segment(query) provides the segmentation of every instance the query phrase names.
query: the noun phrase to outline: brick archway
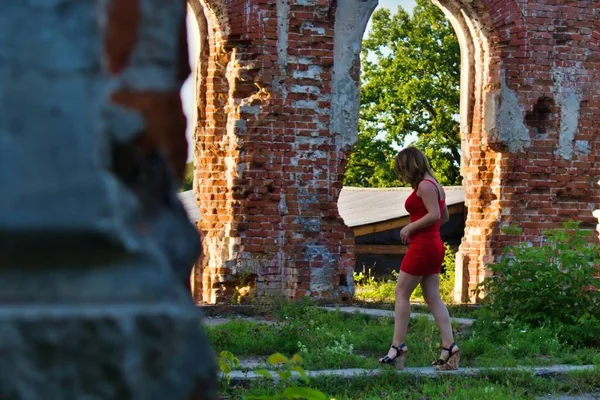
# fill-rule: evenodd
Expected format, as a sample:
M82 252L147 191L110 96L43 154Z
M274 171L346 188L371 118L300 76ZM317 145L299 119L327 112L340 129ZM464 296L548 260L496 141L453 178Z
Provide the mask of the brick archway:
M472 290L489 272L486 266L500 255L504 246L520 239L533 244L540 243L542 232L546 229L559 227L561 222L575 218L591 229L594 225L593 210L599 199L599 190L589 172L597 169L594 157L593 121L599 114L590 100L599 88L591 83L598 78L598 58L589 55L599 50L598 41L600 35L594 26L600 7L591 7L583 1L573 7L566 4L557 4L540 14L535 5L509 1L500 3L489 0L474 2L462 0L432 0L443 10L454 26L460 41L462 54L461 103L463 160L462 165L468 213L464 238L457 259L457 282L455 298L461 301L474 300ZM517 225L523 228L523 235L516 237L502 233L502 228L508 225Z
M228 138L227 126L223 122L227 120L227 104L229 100L229 82L227 81L225 68L231 57L231 52L223 47L229 31L227 20L222 16L227 14L224 2L212 1L188 0L188 13L192 14L197 25L198 58L193 72L194 86L196 126L193 133L195 166L194 177L194 190L198 198L202 218L197 224L202 235L203 247L202 256L194 269L193 278L194 298L210 302L218 301L212 290L223 263L232 257L224 252L231 247L229 242L233 239L219 233L226 229L231 230L232 220L232 203L228 194L230 190L226 183L226 176L231 173L231 165L226 165L224 158L228 155L226 142Z
M254 293L283 295L292 298L307 296L337 300L352 296L353 237L339 216L337 205L345 163L357 135L360 39L377 1L345 0L295 3L283 0L268 3L250 0L243 5L222 0L189 0L198 19L203 44L198 72L198 121L195 140L196 188L202 214L203 258L196 269L196 300L208 302L229 301L236 288L249 276ZM523 240L537 242L542 231L574 216L587 224L594 222L591 212L600 201L600 190L587 171L596 170L594 124L598 117L597 99L599 62L593 55L598 49L597 7L552 5L538 19L534 3L454 0L435 0L451 21L459 37L462 52L461 105L462 168L468 212L465 237L459 251L456 298L473 301L471 291L487 273L486 264L493 261L504 245L516 239L501 233L501 227L516 222L524 228ZM557 31L548 32L547 25L557 26Z
M475 6L471 3L458 0L434 0L434 4L441 8L452 24L459 40L461 51L461 125L460 129L462 150L461 171L465 188L465 205L468 210L465 233L457 258L455 297L457 301L469 301L470 292L485 276L485 264L491 261L498 250L491 245L498 230L500 210L502 164L503 160L502 144L488 134L483 120L496 119L495 115L485 115L484 108L489 89L493 87L502 87L495 48L498 41L487 9L483 6ZM361 38L364 29L358 30L357 25L365 26L366 22L362 24L355 24L356 18L369 19L376 5L376 1L356 3L349 0L340 2L336 18L336 45L347 48L345 53L354 57L342 57L337 52L334 67L344 72L335 75L345 83L336 85L334 77L334 88L351 82L355 96L350 99L334 92L334 114L341 108L346 114L358 116L358 97L359 85L358 70L360 61L358 51L351 52L358 39L346 33L355 29ZM349 143L355 142L357 121L334 117L334 121L341 120L347 123L338 131L354 133L354 137L347 138ZM336 109L336 99L344 104Z
M472 300L472 291L486 275L486 264L493 261L501 249L492 245L499 231L502 192L503 156L503 146L491 137L488 126L495 126L496 113L486 113L486 98L491 88L505 87L505 83L500 75L497 50L498 39L487 9L483 4L475 4L459 0L432 0L442 10L453 26L459 42L461 51L461 95L460 104L461 124L460 128L461 142L461 173L465 190L465 206L467 210L464 236L456 257L455 284L455 300L461 302ZM525 130L524 137L528 138L528 134Z
M235 147L235 136L227 128L230 83L227 77L227 68L232 56L232 51L225 46L230 31L227 18L227 9L223 1L188 0L188 13L192 14L197 25L198 58L193 72L194 86L196 124L193 135L195 164L194 187L202 217L198 224L203 243L203 255L195 267L193 276L194 298L198 300L213 303L219 300L213 288L219 280L218 276L223 273L224 263L233 258L232 250L236 241L233 217L234 213L231 192L231 177L238 162L235 152L229 150ZM224 230L234 235L223 235ZM230 162L225 161L226 157L230 157Z

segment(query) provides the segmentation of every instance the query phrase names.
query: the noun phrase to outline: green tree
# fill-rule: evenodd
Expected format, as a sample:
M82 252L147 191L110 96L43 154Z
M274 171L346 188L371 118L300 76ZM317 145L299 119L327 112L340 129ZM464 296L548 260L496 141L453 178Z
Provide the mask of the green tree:
M383 187L398 186L400 184L393 170L393 159L396 153L390 142L378 137L378 131L373 127L366 124L361 120L359 120L359 133L357 142L349 159L344 178L344 184L349 186L366 187Z
M191 162L186 164L185 172L184 175L184 179L179 189L180 192L185 191L192 190L193 188L193 182L194 170L195 168L193 162Z
M344 184L352 186L394 186L398 184L392 169L394 153L409 139L428 156L440 182L447 185L460 184L460 137L458 120L460 92L460 48L453 28L440 9L429 0L418 0L412 16L400 7L394 16L388 9L379 9L373 14L371 31L363 43L361 85L361 102L358 141L348 163Z

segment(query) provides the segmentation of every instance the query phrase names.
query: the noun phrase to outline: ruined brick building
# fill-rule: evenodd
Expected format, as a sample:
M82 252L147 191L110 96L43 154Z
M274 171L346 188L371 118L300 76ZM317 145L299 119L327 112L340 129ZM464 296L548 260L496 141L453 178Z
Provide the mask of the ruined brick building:
M360 44L364 29L377 3L373 0L188 0L188 10L196 16L200 41L199 62L195 72L198 116L193 146L196 165L195 188L203 218L198 225L203 237L203 255L195 270L195 298L205 302L227 301L239 279L251 281L258 293L276 293L296 298L306 296L343 300L353 294L353 236L338 215L337 204L344 168L357 134ZM486 275L486 266L512 238L501 233L502 226L515 223L524 228L524 240L538 242L542 231L568 219L578 219L588 226L595 224L592 214L600 202L598 170L600 111L600 2L596 0L434 0L452 22L461 45L461 101L462 171L468 215L457 264L457 299L468 300L472 289Z
M178 200L173 172L181 179L186 161L185 121L178 92L189 73L184 25L186 5L196 18L201 45L196 72L198 114L194 146L203 253L195 273L196 300L211 302L228 300L236 281L252 279L256 292L341 299L352 295L353 237L338 215L337 203L344 166L356 137L360 40L376 0L154 0L40 1L2 0L0 6L0 248L0 398L57 399L107 398L216 400L218 369L201 324L202 318L184 285L199 251L199 237ZM596 176L600 117L600 3L596 0L437 0L456 28L462 50L462 105L463 171L468 212L465 237L460 250L458 293L464 300L508 239L499 228L516 222L525 228L525 240L538 241L541 230L573 217L593 225L592 212L600 202Z

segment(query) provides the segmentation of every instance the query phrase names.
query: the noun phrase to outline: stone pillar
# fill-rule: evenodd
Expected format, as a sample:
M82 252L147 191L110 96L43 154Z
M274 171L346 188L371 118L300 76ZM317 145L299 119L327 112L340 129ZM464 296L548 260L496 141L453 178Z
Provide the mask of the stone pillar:
M185 1L139 0L55 1L7 0L0 2L0 185L3 189L0 202L0 399L216 399L216 367L201 326L201 317L184 285L199 250L198 237L176 196L176 176L181 176L185 159L185 122L179 99L179 88L187 73L184 28Z
M236 2L192 0L190 4L200 27L200 64L197 70L197 90L198 122L195 134L196 187L202 218L198 226L203 234L204 257L198 263L195 283L197 300L209 303L231 302L238 288L247 288L247 299L256 296L282 296L293 299L306 296L330 300L350 299L354 290L352 278L354 259L352 231L343 224L337 206L345 163L352 144L356 139L357 109L358 52L363 31L375 2L343 1L336 10L336 1L290 2L285 0ZM347 20L340 27L335 20L338 13ZM333 59L338 55L344 57L336 67ZM333 40L336 33L345 36L344 40Z

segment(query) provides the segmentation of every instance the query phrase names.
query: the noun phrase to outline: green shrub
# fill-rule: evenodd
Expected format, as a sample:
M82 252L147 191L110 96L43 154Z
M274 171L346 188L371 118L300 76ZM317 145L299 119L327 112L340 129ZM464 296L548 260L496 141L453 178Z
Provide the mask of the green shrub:
M593 233L581 230L576 222L565 223L562 229L557 229L544 232L543 244L535 246L527 243L522 243L506 248L500 261L489 266L494 276L487 277L479 286L477 292L486 294L476 327L484 330L491 334L498 334L509 325L520 327L546 327L552 329L564 343L575 345L600 345L600 281L597 276L600 263L600 246L590 243L585 239Z
M296 354L290 359L280 353L275 353L268 357L267 362L274 367L280 367L273 373L264 369L254 371L258 374L270 379L278 377L280 381L279 388L281 392L274 395L245 396L244 399L251 400L283 400L294 399L317 400L329 400L329 397L321 391L297 384L298 379L294 376L294 372L307 386L310 382L310 379L302 366L303 360L301 356Z

